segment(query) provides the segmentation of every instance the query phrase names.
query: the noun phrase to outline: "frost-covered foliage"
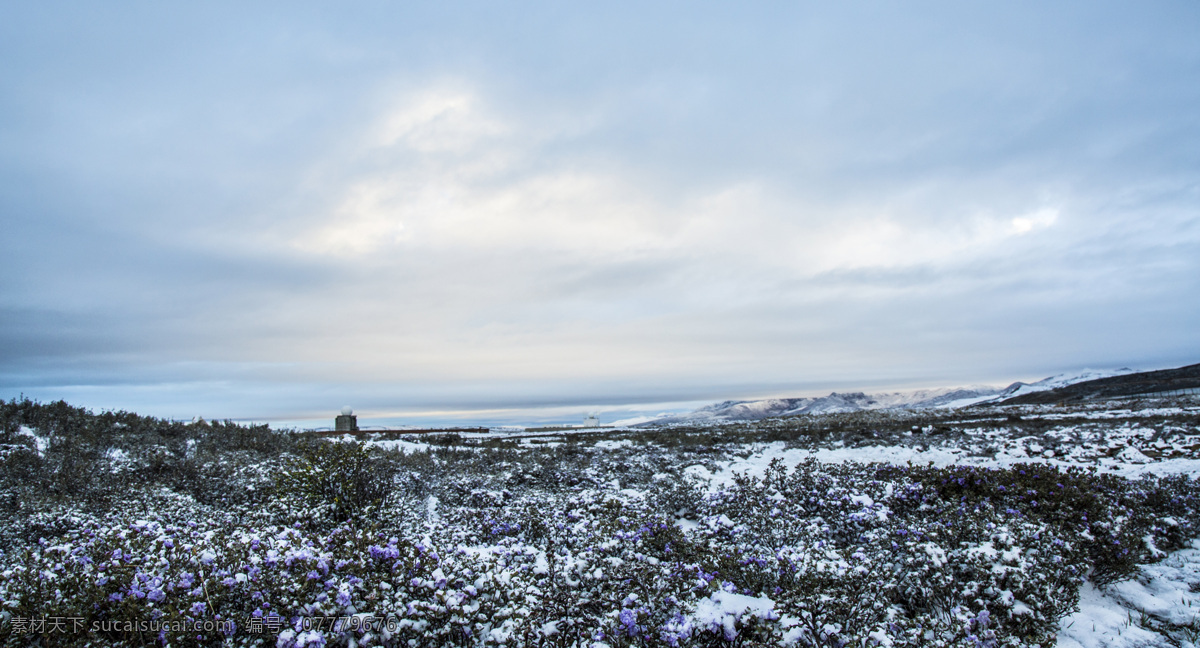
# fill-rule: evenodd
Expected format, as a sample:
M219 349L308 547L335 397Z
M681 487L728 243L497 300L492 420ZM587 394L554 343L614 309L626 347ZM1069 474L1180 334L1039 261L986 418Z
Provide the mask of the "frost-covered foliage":
M337 443L311 441L298 447L298 456L287 463L276 476L275 491L276 499L298 513L304 512L313 519L337 522L374 517L392 489L392 464L383 458L375 455L360 443Z
M695 478L743 447L712 440L642 441L603 449L576 443L529 449L443 448L405 454L346 443L297 441L292 435L230 425L183 425L124 414L95 416L66 406L4 403L4 452L0 454L6 501L0 571L0 638L8 645L45 645L498 646L1052 646L1058 619L1075 609L1082 581L1111 584L1198 534L1200 488L1188 478L1124 479L1088 471L1031 464L994 468L803 462L793 467L773 463L761 476L743 475L718 488ZM92 466L77 494L62 489L69 460ZM65 618L78 632L32 633L31 619ZM203 622L220 630L191 630Z

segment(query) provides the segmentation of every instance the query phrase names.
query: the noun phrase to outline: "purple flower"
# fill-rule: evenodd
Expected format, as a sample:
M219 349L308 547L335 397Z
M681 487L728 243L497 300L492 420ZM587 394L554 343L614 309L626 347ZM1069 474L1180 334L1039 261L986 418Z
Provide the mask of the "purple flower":
M630 637L634 637L638 635L639 629L637 622L637 614L635 610L626 608L619 613L619 622L626 633Z

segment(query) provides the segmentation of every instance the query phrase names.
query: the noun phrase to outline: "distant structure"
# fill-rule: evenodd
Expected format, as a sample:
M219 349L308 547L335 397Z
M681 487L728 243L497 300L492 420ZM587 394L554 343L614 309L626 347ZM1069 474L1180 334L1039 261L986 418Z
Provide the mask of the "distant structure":
M357 418L353 413L353 409L349 406L342 407L341 414L335 418L335 431L342 432L349 432L358 431Z
M599 427L599 421L598 417L594 414L585 417L583 427L590 428Z

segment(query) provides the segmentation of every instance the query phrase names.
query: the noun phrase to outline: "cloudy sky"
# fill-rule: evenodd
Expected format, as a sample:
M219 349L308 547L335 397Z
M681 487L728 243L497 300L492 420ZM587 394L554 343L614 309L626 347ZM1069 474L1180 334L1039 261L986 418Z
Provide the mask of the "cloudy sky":
M28 396L176 418L324 419L346 403L375 418L503 420L552 411L573 420L582 412L728 398L975 383L1001 384L1084 367L1162 368L1200 360L1200 2L652 3L384 3L5 3L0 45L0 397Z

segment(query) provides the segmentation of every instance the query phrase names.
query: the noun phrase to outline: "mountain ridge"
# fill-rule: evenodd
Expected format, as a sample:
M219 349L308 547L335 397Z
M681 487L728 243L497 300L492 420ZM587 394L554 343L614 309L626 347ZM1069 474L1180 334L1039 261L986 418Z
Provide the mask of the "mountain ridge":
M976 405L1042 404L1096 397L1100 398L1173 389L1200 387L1200 363L1179 368L1139 372L1127 367L1108 370L1087 369L1057 374L1032 383L1018 381L1001 388L992 386L978 385L873 393L869 394L862 391L835 392L819 397L784 397L750 400L724 400L701 407L689 413L656 418L640 425L656 425L718 423L759 420L772 417L850 412L871 409L919 409Z
M1176 368L1138 372L1130 370L1125 373L1069 383L1049 389L1023 393L1015 393L994 403L1000 405L1045 404L1149 395L1159 392L1190 389L1200 389L1200 363Z

